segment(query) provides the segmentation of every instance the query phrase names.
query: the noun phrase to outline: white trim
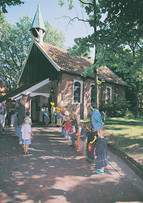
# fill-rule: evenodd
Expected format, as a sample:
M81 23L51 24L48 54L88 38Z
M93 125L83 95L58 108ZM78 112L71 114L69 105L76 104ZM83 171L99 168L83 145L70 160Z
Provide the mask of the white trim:
M82 100L83 88L83 81L79 80L74 80L73 83L73 104L77 104L79 102L74 102L74 86L75 82L79 82L81 84L80 97L80 104L82 104Z
M111 89L110 90L110 103L112 100L112 87L107 85L106 86L106 104L107 102L107 98L108 100L107 95L107 88Z
M43 96L49 98L50 94L48 93L30 93L30 97L41 96Z
M39 83L29 88L18 94L13 97L12 98L12 99L16 99L17 100L23 96L20 95L28 95L32 93L34 93L32 92L47 84L50 83L49 79L50 78L46 79ZM41 94L40 92L39 95ZM45 92L44 94L46 94Z
M62 70L60 68L51 58L43 49L35 40L35 43L37 46L41 51L44 55L51 63L56 69L58 71Z

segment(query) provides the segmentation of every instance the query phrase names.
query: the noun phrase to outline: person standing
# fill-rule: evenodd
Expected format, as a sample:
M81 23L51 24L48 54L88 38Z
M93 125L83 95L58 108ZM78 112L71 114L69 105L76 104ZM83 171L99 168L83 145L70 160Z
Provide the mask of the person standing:
M17 122L20 128L19 139L19 144L22 144L22 135L21 130L23 122L24 124L25 112L25 108L26 98L24 97L23 96L20 100L20 102L18 110L18 118Z
M100 112L96 109L96 105L95 104L91 104L90 109L91 107L92 112L91 119L92 120L93 132L91 133L92 137L91 140L89 139L87 140L90 140L89 145L88 143L89 147L91 144L92 151L91 149L91 153L93 157L94 160L94 154L96 141L98 136L97 131L99 127L100 129L103 125L102 118Z
M4 102L3 100L1 104L0 102L0 118L2 127L2 131L4 131L5 124L5 120L7 115L6 100L4 100Z
M97 170L96 172L100 174L103 174L104 173L104 169L108 164L107 149L107 143L105 137L107 134L106 129L105 131L104 127L102 127L98 129L98 135L96 147L96 157L97 155L96 162L96 166Z
M10 126L13 127L14 125L15 109L17 109L15 107L16 101L14 100L12 100L12 104L10 110L11 118L11 122Z
M102 118L100 112L96 109L96 105L95 104L91 104L90 109L91 107L92 112L92 116L91 117L92 123L95 133L96 137L97 135L97 129L102 127L103 125Z
M55 124L55 113L56 109L54 105L56 104L53 102L49 103L51 104L51 125L54 126Z
M49 123L49 112L48 107L46 107L44 113L44 122L47 127Z
M94 156L95 144L97 139L97 135L96 137L95 132L92 124L91 122L87 124L86 127L87 144L86 150L87 160L90 164L91 163L94 161Z
M75 146L75 138L76 130L74 124L74 123L72 120L70 123L71 126L69 130L69 135L71 139L72 143L71 142L71 146Z
M28 147L31 143L31 135L33 135L31 128L30 122L31 124L31 120L27 115L24 120L24 122L21 129L22 133L22 139L24 147L24 153L27 154L28 152Z

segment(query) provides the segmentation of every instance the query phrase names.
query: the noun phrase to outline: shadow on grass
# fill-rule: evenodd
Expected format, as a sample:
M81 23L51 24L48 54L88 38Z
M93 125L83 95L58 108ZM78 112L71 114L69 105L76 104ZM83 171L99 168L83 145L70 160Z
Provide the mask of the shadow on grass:
M108 137L108 142L110 142L114 144L124 151L132 153L132 154L136 153L141 152L143 153L143 138L139 138L141 139L130 137L132 138L128 137L124 137L127 135L125 134L117 134L119 135L115 137L114 135L110 135L109 139Z
M106 120L105 123L107 125L120 125L135 126L143 126L143 122L139 121L133 121L119 120L117 117L116 120L112 119L110 120Z

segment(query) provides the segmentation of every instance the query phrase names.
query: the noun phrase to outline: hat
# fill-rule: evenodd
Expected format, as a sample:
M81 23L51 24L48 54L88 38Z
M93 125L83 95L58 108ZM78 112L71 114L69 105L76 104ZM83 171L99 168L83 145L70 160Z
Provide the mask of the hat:
M31 122L31 120L27 115L24 120L26 124L32 123Z

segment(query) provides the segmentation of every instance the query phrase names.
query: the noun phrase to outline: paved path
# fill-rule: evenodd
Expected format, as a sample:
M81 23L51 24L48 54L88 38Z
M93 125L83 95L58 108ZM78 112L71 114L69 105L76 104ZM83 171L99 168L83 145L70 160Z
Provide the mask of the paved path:
M16 137L12 135L14 134L10 128L6 128L5 135L0 135L0 203L20 203L18 202L30 203L104 203L143 202L143 181L137 176L134 173L119 157L109 152L108 154L110 163L106 169L105 174L101 175L95 173L95 164L90 165L87 161L85 157L81 157L74 149L70 147L65 139L60 135L61 129L52 127L47 128L37 127L33 127L34 135L34 140L30 150L31 154L24 155Z

